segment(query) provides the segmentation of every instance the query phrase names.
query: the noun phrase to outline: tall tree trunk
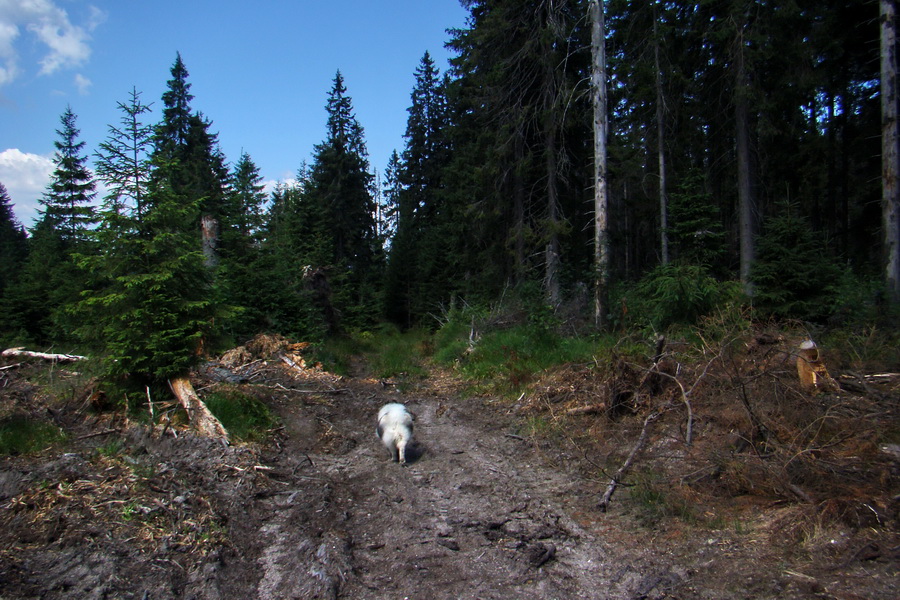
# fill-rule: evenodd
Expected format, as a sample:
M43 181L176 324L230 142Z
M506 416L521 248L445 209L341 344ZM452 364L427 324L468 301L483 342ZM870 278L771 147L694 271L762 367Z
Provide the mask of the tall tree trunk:
M592 55L591 81L592 87L594 146L594 252L595 273L594 304L594 319L596 327L604 327L606 319L604 313L608 311L607 302L610 265L608 230L607 143L608 132L604 12L602 0L589 0L589 14L592 25L591 47Z
M219 263L218 247L219 239L219 224L216 218L208 214L204 214L201 218L201 226L202 250L206 267L211 269L217 267Z
M750 143L750 135L749 88L744 60L745 46L742 29L739 25L735 63L736 75L734 95L735 108L736 150L738 182L740 261L740 279L746 293L753 296L753 287L750 278L751 267L755 258L756 238L758 230L758 207L752 180L752 161Z
M558 134L561 128L562 117L558 110L561 82L560 69L552 45L552 41L562 36L560 6L551 1L545 4L548 34L544 36L543 49L543 72L541 90L543 110L542 119L542 127L545 139L545 158L547 214L546 219L547 243L545 249L545 265L544 290L547 303L556 309L560 303L560 284L559 280L560 256L559 223L560 219L559 196L559 185Z
M548 227L549 237L545 252L545 279L544 283L547 302L553 307L557 307L560 302L559 267L560 263L559 218L558 185L556 147L556 121L552 116L547 119L548 123L546 158Z
M525 268L525 193L521 167L524 160L524 152L522 136L521 132L515 132L514 151L515 158L512 171L514 226L514 281L517 285L524 280Z
M665 265L669 264L668 215L667 217L666 170L664 136L664 104L662 74L659 57L660 49L660 42L658 32L658 16L655 3L654 6L654 20L653 24L654 34L654 50L656 97L657 145L659 181L660 229L661 255L661 263Z
M885 279L892 301L896 302L900 301L900 187L898 183L900 152L898 145L897 70L896 41L896 6L894 0L881 0L881 97L882 119L882 174L884 249L886 256Z

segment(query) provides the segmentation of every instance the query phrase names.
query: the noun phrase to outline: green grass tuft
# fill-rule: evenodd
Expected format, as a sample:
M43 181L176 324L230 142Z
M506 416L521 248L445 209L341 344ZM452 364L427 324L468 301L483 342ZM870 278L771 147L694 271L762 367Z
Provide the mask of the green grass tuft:
M65 440L66 436L59 428L49 423L28 417L24 415L14 415L0 422L0 455L14 455L25 454L42 450L48 447Z
M400 376L408 377L413 376L423 376L427 373L422 366L423 354L428 346L426 342L428 336L426 332L415 330L402 333L392 328L385 328L371 338L369 354L369 363L374 377L385 378Z
M221 422L234 440L250 442L260 442L265 440L270 432L278 423L277 419L262 402L237 390L231 389L223 389L205 396L204 401L209 409Z
M591 363L598 346L594 340L584 337L562 337L552 331L531 325L523 325L508 329L487 333L478 341L473 350L460 364L460 370L466 377L478 380L492 380L502 389L515 392L531 382L545 370L555 366L571 363Z

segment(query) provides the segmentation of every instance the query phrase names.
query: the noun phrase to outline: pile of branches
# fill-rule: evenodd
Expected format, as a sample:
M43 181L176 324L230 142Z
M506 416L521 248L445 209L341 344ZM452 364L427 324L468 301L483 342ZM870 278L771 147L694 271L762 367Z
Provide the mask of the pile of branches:
M572 432L573 441L584 449L585 455L606 455L610 460L602 469L609 479L598 501L600 510L607 510L618 487L628 485L632 471L662 473L668 488L711 498L752 496L769 501L802 504L853 527L897 527L900 510L900 449L882 443L898 425L900 375L822 375L812 388L802 380L802 368L811 363L802 350L803 338L762 331L745 331L693 344L658 337L643 357L615 355L577 373L546 377L525 405L530 410L544 410L560 421L583 420L577 427L569 423L559 429Z

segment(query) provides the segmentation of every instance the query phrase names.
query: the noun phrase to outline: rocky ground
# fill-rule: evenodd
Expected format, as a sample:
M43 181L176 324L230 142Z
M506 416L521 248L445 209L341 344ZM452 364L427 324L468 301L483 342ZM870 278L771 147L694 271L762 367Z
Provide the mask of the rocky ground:
M229 446L189 434L182 428L152 428L114 413L88 411L77 393L62 407L45 405L27 366L4 371L2 400L50 415L68 434L68 442L36 454L0 458L0 595L2 599L346 598L381 599L691 599L804 598L892 600L900 596L900 555L890 526L867 535L825 526L798 540L778 525L793 508L784 502L750 497L702 507L708 518L694 521L670 515L649 520L629 487L617 491L607 513L596 508L608 477L597 470L592 457L565 435L534 436L521 405L468 392L454 378L440 374L403 386L364 377L339 377L314 369L297 369L275 359L253 363L234 386L263 400L283 424L266 444ZM404 402L416 416L416 443L407 466L396 465L374 434L376 410L386 402ZM199 391L221 384L219 366L194 377ZM583 429L597 415L587 415L566 425Z

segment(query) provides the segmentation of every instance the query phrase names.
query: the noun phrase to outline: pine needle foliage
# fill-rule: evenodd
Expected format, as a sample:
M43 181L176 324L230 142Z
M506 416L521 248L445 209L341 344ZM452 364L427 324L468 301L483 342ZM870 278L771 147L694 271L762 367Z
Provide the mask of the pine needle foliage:
M713 200L712 195L705 191L705 182L700 171L691 171L676 191L670 196L669 207L670 219L669 236L679 262L691 264L702 264L712 268L727 264L726 257L725 233L721 220L719 208Z
M151 380L162 380L185 373L198 359L204 337L208 334L213 318L209 276L191 224L199 210L199 199L192 202L174 193L161 182L152 189L150 206L141 222L129 227L123 225L127 218L114 212L105 214L105 220L115 219L120 222L99 229L100 235L108 237L108 251L99 256L82 258L81 265L104 279L96 290L87 292L75 310L81 314L84 325L79 332L84 339L103 352L107 374L118 376L129 375Z
M694 325L704 316L710 314L715 308L739 297L739 284L732 282L720 282L711 275L707 267L701 265L673 264L657 266L622 296L621 302L625 324L640 327L649 326L658 331L677 325Z
M780 206L776 215L767 220L764 231L758 242L757 255L751 274L755 289L754 302L756 308L765 314L781 318L793 318L814 321L823 320L829 316L841 277L841 269L829 253L823 240L816 235L808 221L799 214L796 206L784 201Z

